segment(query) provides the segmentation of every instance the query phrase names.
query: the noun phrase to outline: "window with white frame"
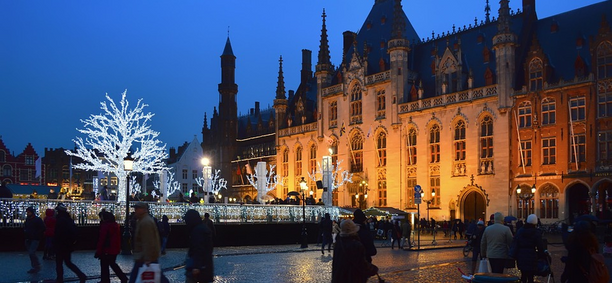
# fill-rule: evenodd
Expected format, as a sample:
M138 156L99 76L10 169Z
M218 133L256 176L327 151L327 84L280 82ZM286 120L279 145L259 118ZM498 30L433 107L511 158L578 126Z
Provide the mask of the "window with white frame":
M542 117L541 121L542 125L546 125L555 124L556 122L556 103L554 99L552 98L546 98L542 100L541 110L542 116Z
M430 128L429 135L430 160L430 163L439 163L440 161L440 129L439 125L435 124Z
M570 155L571 162L575 163L577 157L577 162L585 162L586 158L586 136L583 134L577 134L572 137L570 135L570 151L571 157Z
M454 149L455 153L454 160L457 161L464 161L466 158L466 126L464 120L460 120L455 124L454 131Z
M525 101L520 104L518 108L518 112L519 128L524 128L531 127L532 125L532 109L531 102L527 101Z
M387 161L386 150L386 133L385 133L381 131L378 135L377 137L377 141L376 145L377 145L378 166L386 166Z
M361 88L359 84L355 84L352 89L350 95L350 123L352 124L357 123L361 123L362 121L362 92Z
M519 158L519 164L522 166L531 166L532 158L532 141L530 140L523 140L525 141L521 141L521 146L522 154Z
M571 117L570 117L572 121L580 121L585 120L586 114L586 104L585 97L572 97L574 98L570 98L570 109Z
M607 131L603 132L598 132L598 164L601 166L608 166L612 165L612 131Z
M598 46L597 51L597 75L598 79L602 79L612 77L612 43L609 41L604 41Z
M556 163L556 138L554 137L544 137L546 138L542 138L542 164L547 165L557 164Z
M533 58L529 64L529 81L530 91L534 91L541 90L543 85L543 63L541 59L539 58Z

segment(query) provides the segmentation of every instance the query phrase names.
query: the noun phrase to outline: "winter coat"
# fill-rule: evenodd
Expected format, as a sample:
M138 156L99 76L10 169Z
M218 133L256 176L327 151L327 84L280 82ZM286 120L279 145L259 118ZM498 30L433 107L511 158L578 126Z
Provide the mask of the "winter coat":
M409 237L411 233L411 225L409 221L405 222L404 222L401 227L402 229L402 236L405 237Z
M359 238L361 242L365 249L366 258L368 262L372 262L372 258L371 257L376 255L377 253L376 246L375 248L373 236L364 224L355 222L356 224L360 226L358 233Z
M100 225L100 229L96 252L96 256L99 257L103 255L118 255L120 251L121 247L121 236L119 224L115 222L114 218L110 220L105 219Z
M333 226L332 221L330 218L323 218L320 223L320 230L323 237L327 238L331 238L332 236L332 230Z
M46 209L45 215L44 222L46 229L44 233L45 238L46 237L53 237L55 233L56 220L55 215L55 210L53 209Z
M53 243L56 250L62 252L70 252L74 250L74 245L78 237L78 231L74 221L67 212L63 211L57 211L57 214L55 230L55 235L53 239Z
M358 236L355 235L339 236L333 251L332 274L332 283L365 283L371 275L371 270L376 267L374 266L366 260L366 256L365 249Z
M545 245L542 239L542 232L535 228L534 224L525 224L517 233L514 238L517 249L516 257L518 269L522 271L537 271L537 267L538 259L544 256Z
M194 281L203 282L214 282L214 268L212 255L213 251L212 233L206 224L195 210L190 210L185 214L184 218L189 234L189 246L187 254L187 260L185 269L187 277L193 278L192 269L200 269L199 277Z
M154 219L146 213L142 218L137 221L134 237L133 253L134 259L138 262L156 262L160 256L160 246L159 233Z
M27 240L36 240L40 241L42 238L45 231L45 226L41 218L35 215L31 217L26 218L26 220L24 224L24 238Z
M482 257L485 257L499 259L504 259L508 258L508 249L513 239L513 235L508 227L496 221L496 223L492 225L485 228L481 241L481 253Z

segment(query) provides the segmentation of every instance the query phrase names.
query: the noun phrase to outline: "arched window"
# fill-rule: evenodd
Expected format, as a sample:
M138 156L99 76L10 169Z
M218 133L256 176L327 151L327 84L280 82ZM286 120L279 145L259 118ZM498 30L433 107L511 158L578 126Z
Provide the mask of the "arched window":
M454 158L455 161L465 160L466 158L466 126L464 121L463 120L459 120L455 125L454 130L454 149L455 153Z
M541 59L539 58L533 58L529 64L529 82L530 86L529 90L534 91L541 90L543 85L543 63Z
M408 133L407 138L407 152L408 156L407 160L408 160L407 164L410 165L416 165L417 163L417 134L415 129L411 128Z
M0 162L6 162L6 153L2 150L0 150Z
M549 97L542 100L541 112L542 114L542 125L546 125L555 124L556 122L556 104L555 99Z
M612 77L612 42L606 41L600 44L597 49L597 75L598 79L602 79Z
M295 174L293 175L297 176L295 177L302 176L302 147L300 146L296 148L295 157Z
M350 154L349 158L351 159L351 172L363 172L363 144L364 140L362 135L360 133L356 132L351 138L349 143L350 147Z
M362 93L361 88L359 84L355 84L352 89L351 91L350 98L350 112L351 124L357 123L361 123L362 121Z
M12 169L10 165L7 164L3 166L2 171L2 176L5 177L12 177Z
M378 162L378 166L386 166L387 161L386 154L386 133L382 132L380 132L377 138L377 148Z
M386 100L385 89L378 91L377 95L376 104L377 104L376 107L377 110L376 115L377 118L384 118L385 116L386 104Z
M440 161L440 130L439 125L436 124L431 127L429 134L429 138L430 158L430 163L439 163Z
M317 171L317 153L316 155L317 150L316 146L314 144L310 146L309 155L309 167L308 171L312 174ZM309 177L309 184L310 190L314 192L312 196L316 199L317 198L317 194L316 182L311 180Z
M540 189L540 208L539 217L543 219L559 218L559 190L551 185L547 185L543 187L545 188Z
M531 127L532 125L532 109L531 102L527 101L523 101L519 106L518 111L519 126L520 128L524 128Z

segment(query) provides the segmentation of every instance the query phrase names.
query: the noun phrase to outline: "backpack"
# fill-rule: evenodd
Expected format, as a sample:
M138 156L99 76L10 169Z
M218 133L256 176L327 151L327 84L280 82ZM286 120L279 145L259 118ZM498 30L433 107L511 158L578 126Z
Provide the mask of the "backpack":
M591 261L588 272L581 268L583 273L590 283L602 283L609 282L610 278L610 275L606 265L604 257L600 254L596 253L591 253Z

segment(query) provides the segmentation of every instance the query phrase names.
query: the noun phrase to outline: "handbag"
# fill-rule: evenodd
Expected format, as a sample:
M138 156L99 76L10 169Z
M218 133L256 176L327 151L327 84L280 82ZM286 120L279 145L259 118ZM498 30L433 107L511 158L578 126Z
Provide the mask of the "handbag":
M489 261L488 258L485 258L481 259L479 264L478 273L491 273L491 266Z
M161 283L161 268L159 264L157 263L151 263L147 266L148 265L144 264L139 268L137 276L135 283Z

